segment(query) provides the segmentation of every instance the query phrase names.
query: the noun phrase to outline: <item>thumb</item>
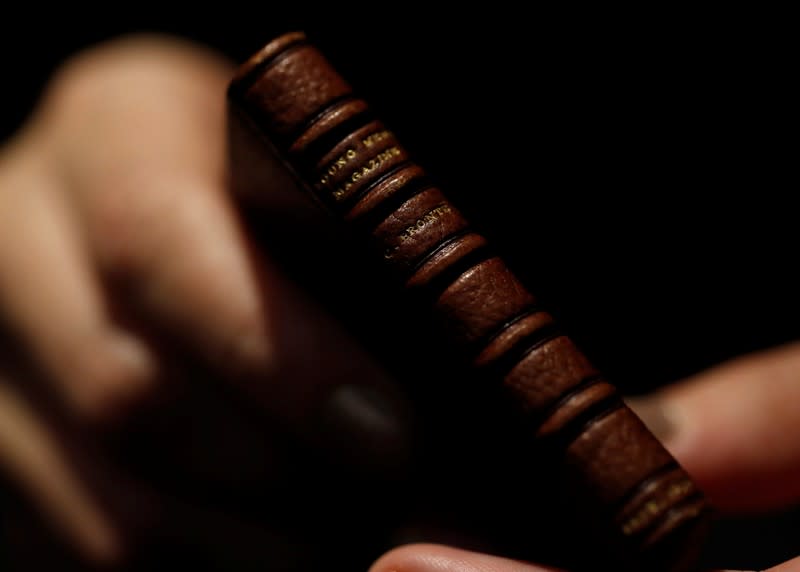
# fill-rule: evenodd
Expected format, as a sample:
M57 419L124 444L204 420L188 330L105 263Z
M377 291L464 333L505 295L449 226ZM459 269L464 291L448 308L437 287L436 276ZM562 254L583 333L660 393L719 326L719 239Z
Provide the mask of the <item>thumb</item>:
M413 544L394 549L384 555L373 564L368 572L555 572L555 569L543 567L514 560L497 557L440 545L426 544Z
M800 432L800 414L795 406L800 400L800 344L797 343L737 359L717 367L649 397L630 399L630 405L682 464L719 509L730 511L757 511L774 509L800 499L800 440L792 438Z
M768 572L800 572L800 558L797 558L790 561L770 569Z
M800 557L792 560L769 569L763 572L800 572ZM725 572L736 572L734 571L722 571Z

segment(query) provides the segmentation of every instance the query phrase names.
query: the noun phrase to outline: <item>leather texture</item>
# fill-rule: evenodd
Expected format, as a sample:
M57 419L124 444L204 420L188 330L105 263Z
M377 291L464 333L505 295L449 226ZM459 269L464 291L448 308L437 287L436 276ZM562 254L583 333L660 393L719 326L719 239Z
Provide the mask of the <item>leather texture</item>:
M576 495L605 515L630 569L675 571L692 570L708 523L708 504L685 472L621 399L614 386L608 383L500 259L489 250L485 238L471 230L466 219L415 163L393 134L371 112L367 103L355 96L349 86L301 33L291 33L274 40L241 67L228 92L232 108L263 136L316 199L364 233L409 290L425 295L448 343L462 345L488 387L503 386L527 421L531 434L558 461Z

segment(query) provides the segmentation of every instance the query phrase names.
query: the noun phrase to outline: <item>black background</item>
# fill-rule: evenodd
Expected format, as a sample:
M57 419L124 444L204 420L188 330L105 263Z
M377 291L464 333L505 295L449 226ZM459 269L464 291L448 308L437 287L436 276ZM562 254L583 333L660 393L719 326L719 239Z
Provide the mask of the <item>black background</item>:
M412 151L559 319L610 380L630 394L644 392L734 356L797 339L800 330L796 260L796 92L791 81L797 70L781 14L651 10L627 11L529 8L528 16L502 5L435 16L417 5L383 3L379 6L276 9L228 5L167 15L161 9L120 12L74 11L62 19L50 16L47 30L38 16L6 19L0 43L3 65L0 134L9 136L29 112L48 75L64 57L87 45L127 32L156 31L179 34L210 44L240 62L278 32L304 28ZM796 517L730 523L718 532L711 550L725 566L763 567L800 552Z

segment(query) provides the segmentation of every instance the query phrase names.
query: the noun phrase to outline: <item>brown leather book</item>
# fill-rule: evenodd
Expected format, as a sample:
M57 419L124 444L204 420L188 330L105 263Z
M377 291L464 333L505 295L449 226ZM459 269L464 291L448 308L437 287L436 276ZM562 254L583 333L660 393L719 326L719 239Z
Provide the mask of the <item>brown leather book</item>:
M461 348L487 390L502 386L536 442L541 444L549 466L556 466L587 508L602 516L604 532L622 555L615 569L679 571L694 570L708 521L708 504L691 479L621 399L616 387L607 382L501 259L488 250L486 238L476 232L391 132L302 33L290 33L274 39L242 66L229 87L232 123L251 134L249 146L241 147L241 138L232 141L234 179L263 180L274 186L283 175L276 167L275 156L316 200L354 228L377 247L378 256L432 314L447 342Z

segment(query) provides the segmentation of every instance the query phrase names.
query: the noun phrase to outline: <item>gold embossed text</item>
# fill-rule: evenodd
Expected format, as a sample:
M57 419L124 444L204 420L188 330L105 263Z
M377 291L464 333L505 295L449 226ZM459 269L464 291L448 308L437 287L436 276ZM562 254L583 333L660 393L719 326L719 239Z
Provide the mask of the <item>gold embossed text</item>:
M392 136L391 132L387 130L382 130L368 135L362 139L362 143L365 147L370 148L376 144L385 140Z
M317 183L324 186L330 179L330 177L341 171L349 162L356 158L357 154L356 150L353 148L348 148L347 150L328 166L324 173Z
M433 208L417 219L416 219L413 224L406 226L398 236L400 243L405 242L448 213L452 212L452 208L449 204L443 203ZM396 245L386 249L384 252L384 258L391 259L400 246Z
M337 200L342 200L355 183L383 166L388 162L394 158L402 155L401 149L397 146L392 146L382 151L370 159L361 167L356 169L348 176L344 182L335 188L332 192L333 197ZM327 181L327 179L319 181L324 185Z
M693 490L693 484L687 480L681 480L670 485L661 497L652 499L647 502L632 516L623 523L622 528L623 533L629 536L638 532L645 528L660 514L671 506L676 501L682 498Z

